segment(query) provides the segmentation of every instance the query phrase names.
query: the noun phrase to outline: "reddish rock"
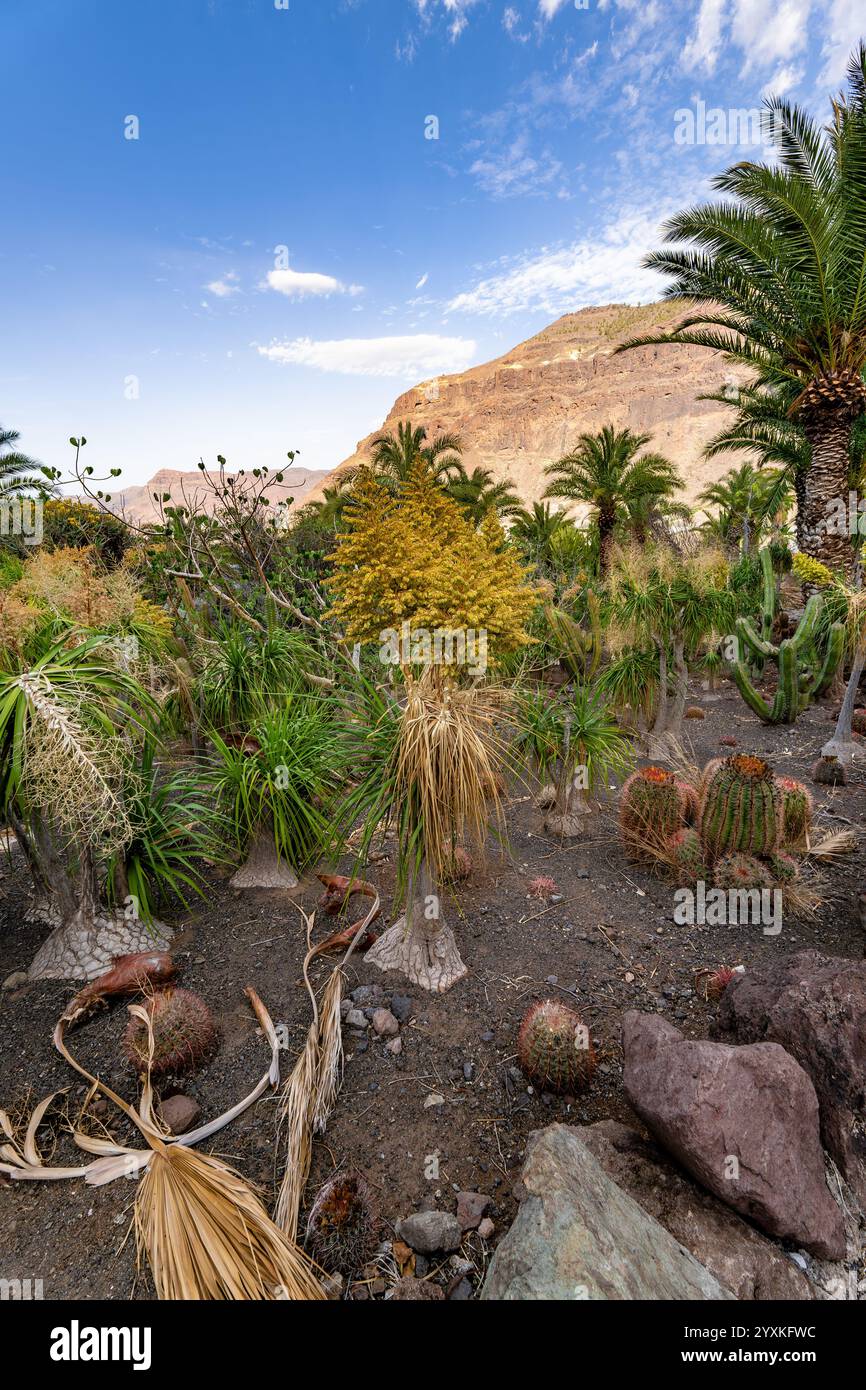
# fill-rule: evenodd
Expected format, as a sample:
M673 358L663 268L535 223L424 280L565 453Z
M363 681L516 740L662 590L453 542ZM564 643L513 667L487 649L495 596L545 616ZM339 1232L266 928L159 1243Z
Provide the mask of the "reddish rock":
M173 1135L180 1135L188 1132L198 1124L201 1114L201 1109L197 1102L192 1098L182 1094L177 1094L161 1102L160 1108L163 1121Z
M491 1197L485 1194L476 1192L458 1192L456 1214L462 1230L465 1231L477 1229L481 1220L491 1203Z
M691 1041L659 1016L630 1010L623 1018L624 1087L631 1104L663 1146L708 1190L774 1237L790 1239L822 1258L843 1258L846 1247L842 1215L827 1186L819 1130L818 1100L811 1080L799 1064L777 1043L765 1042L737 1047L707 1040Z
M581 1139L608 1175L697 1259L717 1280L740 1300L809 1300L814 1296L808 1279L781 1249L714 1196L702 1190L653 1142L618 1121L606 1120L581 1128Z
M406 1275L395 1284L389 1296L389 1300L406 1301L429 1301L444 1300L444 1293L441 1287L428 1281L420 1280Z
M866 961L828 957L811 949L768 962L732 983L725 995L719 1015L718 1033L725 1041L743 1043L770 1041L781 1044L809 1074L818 1095L822 1141L866 1209Z

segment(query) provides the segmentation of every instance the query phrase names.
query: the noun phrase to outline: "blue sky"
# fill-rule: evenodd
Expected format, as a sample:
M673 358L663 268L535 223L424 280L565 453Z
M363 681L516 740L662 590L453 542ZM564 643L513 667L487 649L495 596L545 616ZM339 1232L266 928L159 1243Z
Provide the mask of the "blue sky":
M866 21L865 0L592 0L366 0L3 0L0 27L4 82L0 122L5 214L0 242L0 298L7 327L0 346L0 422L20 429L26 450L57 467L69 464L68 435L86 433L90 465L121 468L126 483L143 482L159 467L189 468L222 452L233 466L279 465L291 448L309 468L332 468L382 419L396 396L417 382L494 357L560 315L588 304L654 299L662 286L639 265L665 215L706 196L712 172L748 154L735 121L721 127L725 143L683 144L675 140L678 110L755 108L774 89L823 113Z

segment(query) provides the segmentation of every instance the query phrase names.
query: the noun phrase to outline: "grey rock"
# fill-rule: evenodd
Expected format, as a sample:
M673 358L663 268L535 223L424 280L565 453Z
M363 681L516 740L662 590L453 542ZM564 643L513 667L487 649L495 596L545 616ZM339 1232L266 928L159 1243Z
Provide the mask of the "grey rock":
M399 1238L414 1250L426 1254L438 1251L452 1251L458 1249L461 1243L462 1235L460 1224L455 1216L441 1211L428 1211L415 1213L399 1221L396 1228Z
M384 991L381 985L375 984L366 984L356 987L351 993L351 998L354 1004L360 1008L377 1005L384 1000Z
M483 1300L733 1300L733 1295L640 1206L609 1179L581 1139L579 1130L557 1124L531 1134L520 1186L522 1194L518 1217L495 1251L480 1295Z
M411 1016L414 1007L412 999L407 996L397 995L393 995L390 1004L391 1011L400 1023L406 1022Z
M491 1218L485 1216L480 1222L477 1229L480 1236L485 1240L490 1240L495 1231L495 1225Z
M352 1008L347 1014L345 1022L348 1027L361 1031L366 1030L368 1026L368 1022L363 1012L357 1008Z

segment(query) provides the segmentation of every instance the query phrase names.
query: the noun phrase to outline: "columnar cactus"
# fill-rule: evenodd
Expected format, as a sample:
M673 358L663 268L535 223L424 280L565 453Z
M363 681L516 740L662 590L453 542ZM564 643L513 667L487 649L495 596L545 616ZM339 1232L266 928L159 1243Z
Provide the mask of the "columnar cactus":
M790 777L783 776L775 779L782 795L782 812L781 841L786 845L795 845L803 841L811 827L813 812L813 797L804 784Z
M713 882L715 887L722 889L757 889L770 888L773 884L773 879L767 867L753 855L742 853L733 853L724 856L716 862L713 872Z
M757 855L769 855L777 848L781 832L781 796L771 768L763 759L749 754L735 754L725 759L717 760L705 771L700 818L700 832L706 854L711 861L723 855L739 851Z
M588 1030L574 1010L556 1000L546 999L532 1004L525 1015L520 1027L517 1044L518 1059L525 1074L539 1089L561 1093L573 1093L588 1085L595 1068L596 1060Z
M653 858L649 850L661 848L673 833L684 825L687 799L683 786L672 773L655 766L651 766L632 773L622 787L619 806L619 822L622 838L628 849L639 857Z
M213 1051L217 1041L217 1029L207 1004L199 995L184 989L171 987L154 993L143 1005L150 1019L154 1040L154 1053L150 1069L153 1075L178 1074L194 1069ZM140 1072L147 1068L149 1043L147 1026L139 1019L133 1017L127 1027L124 1039L124 1049L131 1064Z
M368 1185L360 1174L352 1172L336 1175L328 1180L318 1193L308 1219L306 1245L314 1260L329 1273L340 1273L349 1278L373 1257L378 1243L378 1221Z

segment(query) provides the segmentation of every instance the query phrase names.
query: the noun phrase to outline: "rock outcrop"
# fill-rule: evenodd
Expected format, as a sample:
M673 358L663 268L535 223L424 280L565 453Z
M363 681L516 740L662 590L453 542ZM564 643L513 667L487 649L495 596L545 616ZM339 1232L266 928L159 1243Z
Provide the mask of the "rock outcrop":
M866 1211L866 961L828 957L811 949L759 965L731 983L723 996L717 1032L724 1041L743 1043L771 1041L781 1044L809 1074L818 1096L822 1141Z
M557 1123L530 1136L520 1187L520 1209L512 1227L497 1247L480 1295L483 1300L727 1300L734 1298L686 1249L611 1180L583 1142L580 1131Z
M799 1064L777 1043L766 1042L734 1047L708 1040L691 1041L658 1015L629 1011L623 1018L624 1087L630 1103L658 1140L703 1186L770 1235L791 1240L824 1259L840 1259L847 1249L842 1214L827 1185L819 1129L818 1101L811 1080Z
M510 478L526 504L540 499L547 484L543 469L576 446L579 435L609 424L652 434L651 448L668 456L679 468L686 484L683 496L691 503L701 490L740 460L732 455L705 460L702 447L732 415L725 406L697 399L699 395L725 389L746 377L732 370L720 355L699 348L669 345L636 349L614 357L614 347L630 338L658 329L669 330L684 313L683 305L672 302L642 306L614 305L587 308L561 318L499 358L462 372L423 382L399 396L381 427L359 443L356 452L333 471L327 482L368 459L374 436L406 420L426 428L429 439L444 431L461 435L465 468L486 467L499 479ZM310 497L320 496L321 485L312 487Z

